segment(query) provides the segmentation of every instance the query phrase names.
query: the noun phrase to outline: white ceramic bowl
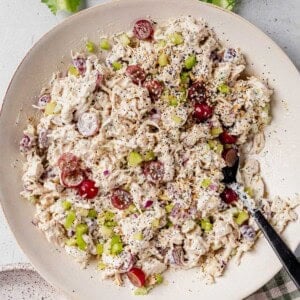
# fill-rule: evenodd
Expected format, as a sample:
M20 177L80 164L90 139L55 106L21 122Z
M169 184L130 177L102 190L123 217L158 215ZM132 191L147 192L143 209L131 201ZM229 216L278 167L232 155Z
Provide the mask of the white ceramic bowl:
M84 47L84 38L98 41L100 32L110 33L130 29L136 19L149 16L158 21L182 15L191 15L205 18L215 30L224 43L241 48L245 54L249 65L248 72L269 79L270 86L275 89L273 110L274 120L268 129L266 149L261 156L262 171L270 194L293 195L299 189L300 141L299 127L300 123L300 80L299 73L287 57L274 42L252 25L238 16L224 10L192 0L124 0L101 5L84 11L67 19L43 37L26 56L18 68L8 89L0 118L1 158L0 183L0 197L7 220L19 244L41 275L51 283L75 298L84 299L136 299L127 288L119 288L108 282L101 283L99 276L92 267L84 270L62 251L49 244L41 233L31 223L34 208L20 197L22 165L18 147L19 141L28 116L35 114L31 104L35 102L41 88L49 79L53 72L66 69L69 62L71 49L79 49ZM207 286L201 281L197 270L170 272L167 277L168 284L164 284L151 292L147 299L215 299L241 299L253 292L269 280L281 268L278 260L264 239L260 239L253 251L245 255L239 267L231 264L223 277L217 280L215 285ZM283 236L291 248L295 249L300 240L300 223L298 221L289 225Z

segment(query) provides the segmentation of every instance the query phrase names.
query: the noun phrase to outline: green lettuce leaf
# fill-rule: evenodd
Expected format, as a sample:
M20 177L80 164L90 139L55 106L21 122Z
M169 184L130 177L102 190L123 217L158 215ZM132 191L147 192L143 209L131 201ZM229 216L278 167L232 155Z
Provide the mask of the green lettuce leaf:
M73 13L78 11L81 3L81 0L41 0L42 3L46 4L53 14L56 14L58 11L63 10L68 12Z
M236 4L236 0L200 0L207 3L215 4L214 5L230 10L233 10Z

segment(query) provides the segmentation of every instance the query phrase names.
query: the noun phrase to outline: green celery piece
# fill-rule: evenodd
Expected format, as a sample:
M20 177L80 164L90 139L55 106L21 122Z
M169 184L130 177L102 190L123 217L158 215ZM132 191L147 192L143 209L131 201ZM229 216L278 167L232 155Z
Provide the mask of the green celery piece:
M104 239L110 238L113 234L113 229L109 227L105 226L101 226L100 225L99 230L102 235Z
M170 213L172 210L174 206L175 205L171 203L171 204L166 205L165 207L165 211L168 213Z
M78 224L75 231L76 233L76 241L77 245L80 250L86 250L87 245L83 238L83 234L87 233L88 229L88 226L85 224Z
M96 246L96 251L98 255L102 255L103 253L103 244L98 243Z
M88 52L93 53L95 52L95 44L93 42L89 41L87 41L86 44L86 48Z
M145 153L144 157L144 161L150 161L155 159L155 157L156 157L154 152L153 151L149 151Z
M104 50L108 50L112 47L111 46L108 39L102 39L100 42L100 48Z
M189 70L193 68L196 64L197 62L196 57L193 53L193 55L188 56L185 60L184 64L185 68Z
M169 64L169 60L167 54L166 54L163 52L159 55L158 60L158 64L162 67L163 67Z
M82 223L83 224L78 224L76 227L76 234L81 235L85 234L85 232L86 234L88 230L88 226L87 225Z
M175 45L179 45L184 43L184 41L183 37L181 33L176 32L174 33L169 36L171 43L173 43Z
M137 152L135 151L131 151L133 152L130 152L127 159L128 163L129 166L134 167L138 166L143 160L142 156Z
M113 243L115 244L111 244L111 253L112 255L116 255L120 254L123 250L123 244L121 243Z
M80 235L76 236L76 242L79 249L84 251L85 250L86 250L87 245L82 236L83 235Z
M65 226L66 229L72 228L71 227L76 217L75 211L69 211L66 217L64 226Z
M76 76L74 77L78 77L80 74L78 70L75 66L71 65L68 70L68 74L71 75Z
M127 34L125 33L124 33L120 35L120 39L121 43L123 46L127 46L130 45L131 41Z
M211 182L212 181L208 178L206 178L202 180L201 185L203 188L208 188L210 186Z
M41 0L42 3L46 4L53 14L56 15L57 12L61 10L67 11L68 12L73 13L78 11L81 3L81 0Z
M201 229L202 229L206 232L208 232L212 230L213 226L213 225L208 218L203 218L202 220L201 218L200 225Z
M250 187L245 187L244 191L249 195L249 197L253 198L254 197L254 193L252 188Z
M161 284L163 281L163 276L160 274L156 274L155 276L156 284Z
M244 211L240 211L237 216L237 217L234 218L234 219L237 225L238 224L240 226L249 219L249 215L247 211L243 210Z
M223 83L224 84L222 84L218 86L218 91L222 93L223 94L227 95L230 91L230 90L229 86Z
M113 244L117 243L121 243L122 241L120 235L113 235L111 239L111 243Z
M138 241L142 241L144 238L142 232L138 232L134 234L134 239Z
M121 62L117 61L116 61L112 63L112 66L114 71L118 71L118 70L122 69L123 66Z
M214 127L210 130L210 134L215 137L219 136L223 131L224 130L220 127Z
M87 217L92 218L96 218L97 216L97 211L94 209L90 209L88 213Z
M170 95L169 98L169 105L174 107L178 106L179 103L178 102L176 97Z
M62 206L64 210L69 210L70 209L72 205L70 204L72 203L66 200L62 202Z
M98 263L98 269L100 270L104 270L106 268L106 264L101 261Z
M183 121L183 119L176 115L172 115L171 118L174 123L178 125L182 123Z
M71 238L67 240L66 240L65 244L68 246L75 246L76 244L76 239L75 238Z
M134 290L134 295L139 296L147 295L149 291L149 288L145 287L140 287Z
M167 42L164 40L159 40L157 44L158 44L158 46L162 48L166 46Z
M180 75L180 80L182 84L188 84L190 80L190 77L189 72L182 72Z

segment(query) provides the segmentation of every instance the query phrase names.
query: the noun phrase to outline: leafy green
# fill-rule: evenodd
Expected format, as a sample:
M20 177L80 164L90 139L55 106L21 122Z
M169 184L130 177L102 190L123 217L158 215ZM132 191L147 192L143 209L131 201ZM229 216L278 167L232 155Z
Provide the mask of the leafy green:
M236 4L236 0L200 0L207 3L215 4L214 5L230 10L233 10Z
M41 0L42 3L46 4L51 11L52 13L56 15L57 12L63 10L68 12L73 13L78 11L81 3L81 0Z

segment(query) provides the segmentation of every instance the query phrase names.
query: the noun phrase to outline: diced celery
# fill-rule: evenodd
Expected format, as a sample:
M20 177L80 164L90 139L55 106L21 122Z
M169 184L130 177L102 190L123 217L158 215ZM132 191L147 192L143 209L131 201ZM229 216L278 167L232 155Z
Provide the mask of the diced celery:
M170 213L172 210L174 206L175 205L171 203L171 204L166 205L165 207L165 211L168 213Z
M62 106L61 104L57 103L56 104L56 105L54 109L53 114L59 114L61 112Z
M74 238L69 238L71 239L67 239L65 243L67 246L75 246L76 244L76 239Z
M112 63L113 70L116 71L120 70L122 67L123 66L121 62L117 61L116 61Z
M157 44L158 44L158 46L162 48L166 46L167 42L164 40L159 40Z
M204 178L206 179L203 179L201 183L201 187L206 188L208 188L211 184L211 180L208 178Z
M135 233L133 237L134 237L134 239L138 241L142 241L144 237L143 236L142 232L139 232Z
M125 33L124 33L120 35L120 41L123 46L127 46L130 45L131 41L127 34Z
M190 80L190 76L189 72L182 72L180 75L180 80L182 84L188 84Z
M77 236L76 237L76 243L79 249L82 250L86 250L87 245L82 236L83 235L79 235Z
M143 160L142 156L137 152L135 151L131 151L133 152L130 152L127 159L128 163L129 166L134 167L138 166Z
M115 214L113 212L107 211L105 212L104 212L98 216L98 223L107 227L115 227L117 224L114 219L115 218Z
M80 250L85 250L87 246L87 245L84 239L83 240L83 236L88 230L88 226L85 224L78 224L76 227L75 234L76 232L76 241L77 245Z
M155 159L155 157L156 157L154 152L152 151L147 151L144 156L144 161L150 161Z
M107 240L103 247L103 253L106 255L111 255L111 240Z
M96 249L97 255L102 255L103 253L103 244L98 243L96 246Z
M85 232L86 234L88 230L88 226L86 224L80 223L82 224L78 224L76 227L76 234L81 235L85 234Z
M150 290L146 287L140 287L134 290L134 295L139 296L147 295L149 291Z
M171 96L170 94L169 99L169 104L170 106L174 106L174 107L178 106L178 103L179 105L177 98L175 96Z
M34 204L39 200L39 196L35 195L31 195L29 199L30 203Z
M106 223L104 225L109 228L113 228L113 227L117 226L117 222L116 221L108 220L104 222Z
M77 77L81 74L80 73L76 67L72 65L71 65L68 70L68 75L74 76Z
M98 263L98 269L100 270L104 270L106 268L106 264L101 261Z
M45 107L45 114L48 115L53 115L54 113L55 108L57 104L57 102L56 101L52 101L48 103L47 103Z
M108 39L102 39L100 42L100 48L103 50L108 50L112 47L111 46Z
M160 224L160 220L159 219L155 219L153 220L151 225L153 226L151 227L155 229L158 228Z
M122 241L120 235L113 235L111 239L111 242L112 244L117 243L121 243Z
M123 244L121 243L114 243L116 244L111 244L111 253L112 255L116 255L120 254L123 250Z
M138 211L135 205L133 204L132 204L127 208L126 212L129 214L135 213L138 212Z
M189 70L193 68L196 64L197 62L196 57L193 53L193 55L188 56L185 60L184 64L185 68Z
M179 95L178 97L181 103L182 102L186 102L188 94L187 89L183 88L181 88L180 92L179 90Z
M159 56L158 59L158 64L162 67L163 67L169 64L169 60L167 54L166 54L162 52Z
M209 147L211 150L215 149L216 145L217 147L218 142L215 140L208 140L208 142L207 142Z
M166 223L167 228L169 228L173 226L173 224L170 219L167 219L167 225Z
M178 125L182 123L183 121L183 119L176 115L172 115L172 117L171 117L173 122Z
M90 218L96 218L97 216L97 211L95 209L91 209L88 211L88 215L86 215Z
M113 234L113 229L106 226L101 226L100 225L99 230L104 239L106 239L110 238Z
M69 211L66 217L65 223L64 225L66 229L72 228L71 227L76 217L75 211Z
M62 202L62 206L64 210L69 210L70 209L72 205L70 204L72 203L66 200Z
M241 225L249 219L249 215L247 211L243 210L241 211L240 211L236 217L234 219L236 223L236 224Z
M170 41L175 45L179 45L183 43L184 41L183 37L181 33L176 32L172 34L169 37Z
M210 134L214 137L216 137L220 135L223 131L222 127L214 127L210 130Z
M78 208L77 210L79 214L80 215L84 217L87 217L89 212L89 210L84 208Z
M95 44L93 42L89 41L87 41L86 46L87 51L91 53L94 53L95 51Z
M218 86L218 91L224 94L228 94L230 91L230 90L229 86L223 83L224 84L222 84Z
M250 187L245 187L244 191L249 195L249 197L253 198L254 194L253 189Z
M156 284L161 284L163 281L163 276L160 274L156 274L155 276Z
M200 220L200 225L201 229L205 231L206 232L208 232L212 230L213 226L213 225L208 218L204 218Z
M217 145L215 151L219 154L221 154L224 148L224 147L221 143L217 143Z
M230 208L230 210L231 214L235 217L238 215L239 211L237 207L234 207Z

